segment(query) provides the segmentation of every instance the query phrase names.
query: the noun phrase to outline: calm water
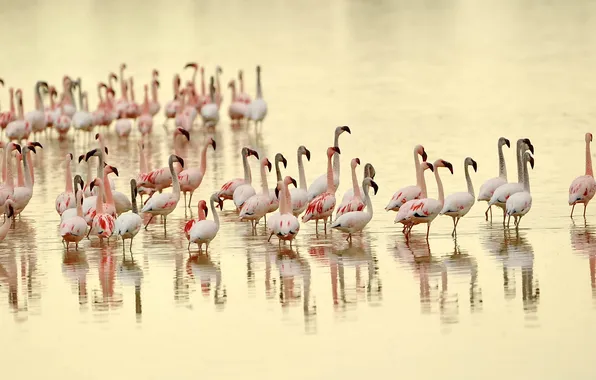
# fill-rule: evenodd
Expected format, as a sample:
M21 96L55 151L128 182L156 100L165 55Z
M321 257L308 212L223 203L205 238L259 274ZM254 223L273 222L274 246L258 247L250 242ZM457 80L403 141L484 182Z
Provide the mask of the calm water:
M242 175L240 148L248 145L271 157L281 151L290 162L285 172L297 178L296 148L303 143L312 151L312 160L305 165L309 182L325 170L325 149L332 144L334 126L348 124L353 134L341 136L342 164L340 195L350 186L349 160L354 157L375 164L380 191L373 199L375 217L350 248L339 232L316 238L313 224L303 225L294 250L278 251L276 242L267 244L262 226L255 238L229 208L223 212L224 223L207 256L189 258L181 228L186 218L182 206L168 220L167 236L159 223L140 233L134 244L134 260L122 256L120 243L101 247L96 238L84 243L80 253L64 254L53 199L63 190L62 157L68 152L80 154L95 146L79 136L66 142L40 137L45 149L36 157L35 197L0 248L0 310L2 373L27 378L50 375L60 379L269 378L437 378L454 379L493 378L592 379L596 312L596 208L589 207L587 221L568 219L567 191L570 181L584 172L583 134L594 126L596 5L593 1L463 1L440 2L386 1L223 1L200 4L193 2L87 1L4 3L0 33L10 37L0 72L7 86L24 87L26 108L33 106L32 86L39 78L57 84L63 75L81 76L95 106L95 84L124 61L136 79L137 99L153 67L161 69L161 105L171 98L171 77L190 59L205 65L210 74L218 63L224 69L224 84L243 67L249 92L254 95L254 65L262 64L264 92L270 111L262 134L232 129L224 116L214 136L219 149L208 154L207 174L194 199L205 199L226 180ZM428 245L420 227L409 244L393 223L394 214L382 210L395 190L416 181L411 154L415 144L423 143L431 161L441 157L455 164L454 176L442 175L447 193L465 190L462 162L467 155L478 161L479 171L472 175L476 191L484 180L497 175L497 137L530 137L536 148L536 168L530 173L534 204L518 233L484 221L485 204L476 205L460 223L458 240L451 239L451 218L436 219ZM128 194L128 180L139 170L135 135L124 143L111 134L109 163L120 168L117 189ZM173 144L160 126L160 115L149 147L151 168L164 166ZM198 149L207 135L194 131L186 157L189 165L199 165ZM515 181L514 149L505 149L510 179ZM429 175L429 195L436 196L436 184Z

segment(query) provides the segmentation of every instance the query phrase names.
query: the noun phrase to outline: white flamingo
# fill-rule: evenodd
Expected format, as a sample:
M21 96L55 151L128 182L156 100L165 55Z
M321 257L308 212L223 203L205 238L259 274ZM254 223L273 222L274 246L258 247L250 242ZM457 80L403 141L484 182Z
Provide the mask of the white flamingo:
M424 171L428 169L432 172L434 172L434 168L432 164L424 160L417 169L417 178L419 178L419 186L421 190L420 196L416 198L410 200L400 206L394 221L396 223L400 222L404 225L402 231L404 234L411 225L411 224L406 218L408 214L410 207L415 204L418 199L422 199L427 198L427 188L425 179L424 175Z
M348 234L347 240L352 241L352 234L363 230L365 226L369 223L373 216L373 208L369 193L369 187L374 188L374 194L376 195L378 191L378 186L369 176L363 180L362 185L364 196L364 201L366 204L366 211L360 210L350 211L343 214L336 218L336 219L331 225L331 227Z
M200 251L202 248L202 244L205 244L205 252L207 252L209 244L216 236L220 226L219 216L215 208L215 202L218 202L221 211L223 207L223 202L219 197L217 191L211 195L210 201L210 205L213 216L213 221L205 219L195 223L190 230L189 235L189 250L191 243L197 244Z
M364 167L363 174L363 178L369 177L374 180L376 175L376 171L374 167L371 163L367 163ZM354 187L347 189L342 199L341 203L346 203L354 197ZM363 189L360 184L358 186L361 195L362 193L363 195Z
M339 155L341 150L337 147L329 147L327 150L328 163L327 174L327 190L311 200L302 218L302 222L306 223L310 220L316 220L316 234L318 234L318 222L320 219L324 219L324 230L326 235L327 221L334 209L336 204L335 191L336 193L336 186L334 182L334 176L332 164L332 158L335 154Z
M85 197L84 187L85 185L80 175L75 175L73 182L74 184L74 193L75 195L79 189L83 192L83 199L81 202L81 208ZM72 217L77 215L76 202L76 196L74 197L75 201L75 208L68 208L64 210L60 216L61 217L61 221L64 221Z
M274 164L276 172L276 183L283 180L280 167L280 162L284 164L284 169L287 168L287 161L285 157L281 153L277 153L274 160ZM280 201L276 194L277 185L274 189L270 189L269 193L270 197L270 202L269 207L267 213L271 213L276 211L278 209Z
M210 79L210 102L202 106L200 111L204 126L208 128L212 128L216 126L219 120L219 107L216 102L215 95L214 79L212 76Z
M30 201L33 195L33 182L31 174L30 161L30 155L26 153L30 150L35 152L35 148L29 145L25 145L22 149L22 158L24 169L24 184L20 186L14 188L13 198L14 204L15 215L19 215L26 207ZM17 163L19 163L21 159L17 159Z
M252 177L249 163L248 162L248 157L253 156L258 159L259 159L258 153L250 148L244 147L241 151L242 161L243 159L244 178L236 178L229 181L224 184L219 190L218 195L223 201L228 200L234 200L234 194L238 188L244 185L248 185L252 188L251 184L252 182ZM248 196L243 198L242 203L251 196L255 194L254 189L251 195L250 192L247 192ZM233 202L236 204L236 201Z
M523 166L524 172L523 191L512 194L506 201L506 212L508 216L507 226L509 226L510 217L513 216L516 229L518 229L522 217L526 215L530 211L532 204L532 197L530 193L529 175L528 166L527 168L528 162L534 169L534 159L529 152L524 152L524 161Z
M307 160L310 161L310 151L304 146L300 146L297 151L297 158L299 173L299 187L290 189L290 194L292 205L292 211L293 215L298 216L305 210L308 204L308 196L306 179L303 162L302 155L306 156Z
M322 174L316 179L312 182L308 189L308 200L310 201L319 195L327 190L327 174ZM336 189L339 187L340 169L340 160L339 153L333 157L333 177L334 185ZM336 128L334 132L334 147L339 147L339 137L342 133L346 132L351 134L350 128L346 126L342 126Z
M199 168L188 168L182 171L177 175L180 182L181 190L184 195L184 202L186 207L186 202L187 192L191 194L188 203L188 207L191 208L192 197L197 188L201 185L203 179L206 172L207 158L207 147L212 146L214 151L216 148L216 143L213 138L209 138L201 153L201 162Z
M256 86L256 95L254 100L248 105L247 114L247 119L254 121L255 125L255 130L259 130L256 128L260 125L262 129L262 124L267 114L268 110L267 104L263 97L261 79L261 67L257 65L256 70L257 81Z
M16 150L17 152L21 153L21 146L12 142L8 142L5 147L4 150L3 173L6 173L6 178L5 182L0 185L0 207L4 207L5 202L9 199L13 200L14 188L14 175L12 169L12 152Z
M282 181L278 181L275 191L279 197L279 213L271 215L267 225L270 232L269 241L273 235L277 236L279 240L279 244L283 241L290 241L290 249L292 246L292 242L300 230L300 223L297 217L292 212L292 202L289 187L290 182L296 189L296 180L289 176L286 176Z
M166 229L167 216L174 211L180 198L180 185L177 174L174 169L174 162L178 162L183 169L184 165L184 162L182 158L176 155L170 155L168 162L172 185L173 189L172 193L161 193L153 195L145 204L141 211L143 213L149 213L151 217L145 226L145 230L155 215L159 215L163 216L164 230Z
M142 226L142 219L138 212L136 200L137 192L136 180L132 178L130 182L131 192L132 213L121 214L115 221L115 231L116 235L121 237L123 241L123 253L125 250L125 240L130 238L130 251L132 254L132 246L133 240L140 230Z
M467 157L464 161L464 168L467 187L467 192L459 192L451 194L445 199L443 208L440 213L442 215L447 215L452 217L454 227L452 233L453 237L456 233L456 228L460 219L468 213L475 202L475 196L473 186L469 172L469 166L473 166L474 172L477 172L477 162L470 157Z
M352 187L353 197L344 197L344 199L337 209L336 214L336 218L346 213L354 211L361 211L365 208L365 203L362 198L362 194L358 182L356 173L356 169L357 165L360 165L360 158L355 158L351 160L352 182Z
M18 88L15 92L15 97L17 100L17 115L16 120L10 122L7 126L5 131L5 135L9 140L13 140L20 141L27 138L31 132L31 126L30 122L26 121L24 117L23 105L22 96L22 90Z
M43 98L41 92L43 88L45 93L49 92L48 84L43 81L38 81L35 86L35 110L29 111L25 116L25 120L29 122L33 133L36 134L44 131L46 126L46 121L43 103Z
M87 228L87 223L83 217L82 207L83 197L83 190L78 190L76 194L76 214L73 216L61 221L60 228L60 234L64 243L66 241L66 247L68 252L70 243L75 243L75 249L78 250L78 243L86 236Z
M417 182L415 186L407 186L402 188L395 192L387 206L385 208L386 211L399 211L400 207L408 201L425 197L422 193L422 184L424 181L424 173L420 169L420 165L419 156L421 156L424 163L427 159L427 153L422 145L416 145L414 149L414 159Z
M480 201L485 201L488 203L497 188L507 183L507 172L506 165L503 153L503 146L506 145L509 149L510 145L510 141L504 137L500 137L498 141L499 174L499 176L490 179L483 183L480 188L477 200ZM490 212L491 220L492 222L492 206L489 205L485 213L485 217L488 222L488 213Z
M265 169L266 167L270 173L272 165L270 161L265 157L263 157L260 162L261 184L261 193L253 195L244 202L240 210L239 216L239 220L242 221L250 220L253 231L256 231L256 226L261 218L265 216L268 210L270 201L270 196L267 181L267 173Z
M569 203L572 207L571 214L570 216L573 217L573 212L576 204L580 203L584 203L584 209L583 216L585 217L587 206L596 193L596 183L594 179L593 172L590 145L592 141L592 133L585 133L585 140L586 145L585 152L585 174L574 179L569 188Z
M73 190L72 173L71 166L71 162L74 154L70 153L65 156L65 164L66 168L65 173L65 191L58 195L55 201L56 212L61 216L66 209L72 208L76 208L76 201L75 194Z

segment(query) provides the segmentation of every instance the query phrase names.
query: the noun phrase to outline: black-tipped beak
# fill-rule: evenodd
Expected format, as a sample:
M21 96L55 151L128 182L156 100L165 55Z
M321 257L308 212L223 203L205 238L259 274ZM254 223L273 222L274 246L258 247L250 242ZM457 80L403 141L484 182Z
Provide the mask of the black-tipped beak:
M334 147L332 148L337 154L341 154L341 152L339 147Z
M27 146L26 148L36 154L36 151L34 146Z
M275 192L275 196L278 200L279 198L279 189L277 186L274 191Z
M85 155L80 155L78 159L78 162L81 163L81 162L85 157Z
M527 145L528 145L528 148L533 155L534 153L534 147L532 143L531 143L529 139L525 138L524 140L523 138L523 142Z
M269 172L271 172L271 168L272 168L271 162L267 160L267 163L266 164Z
M308 161L310 161L311 152L307 149L305 149L305 155Z
M424 162L426 162L427 158L427 154L423 148L422 154L423 155L421 155Z
M85 154L85 161L88 161L90 157L91 157L95 155L97 151L97 149L94 149L90 151Z
M378 191L378 186L375 182L371 180L370 183L371 186L374 190L374 195L376 195Z
M344 131L350 134L351 134L351 131L349 127L348 126L344 126L340 128L343 130L341 131Z
M117 168L113 166L110 166L111 169L113 173L117 176L119 176L119 173Z
M190 135L188 131L182 128L178 128L179 132L185 136L188 142L189 140L190 142Z
M449 162L442 160L443 165L450 170L451 174L453 174L453 165Z
M160 88L160 82L157 80L154 81L154 82L157 86L157 88Z
M287 168L287 162L286 158L282 156L282 162L284 166L284 168Z
M0 83L3 87L5 84L3 79L0 79Z
M177 160L181 165L184 169L184 160L180 157L176 155L177 156L175 156Z
M199 66L195 63L187 63L184 68L186 69L187 68L193 68L197 69L198 67Z
M358 165L362 164L361 163L359 158L357 158L355 159Z
M297 187L297 181L293 178L291 178L292 184L293 184L296 189Z
M434 172L434 167L431 163L427 163L428 166L430 171L433 172Z
M212 139L211 144L214 150L216 150L216 141Z
M20 153L22 153L22 150L20 145L18 144L14 144L15 150L16 150Z
M74 157L72 153L69 153L70 158L71 162L74 158Z
M31 141L30 146L36 146L43 149L43 145L42 147L41 143L37 142L32 142Z
M14 209L12 205L8 205L8 213L7 217L10 218L14 216Z
M106 154L110 154L108 152L108 148L106 147L104 147L104 150Z
M203 210L205 214L205 217L209 216L208 215L208 208L205 206L207 205L203 206Z
M475 172L477 172L477 162L473 160L472 161L472 166Z
M529 158L529 160L532 170L534 167L534 159L531 155Z
M251 155L255 156L258 160L259 158L259 156L257 152L251 149L248 150L248 154L249 156Z
M96 185L95 186L95 181L91 181L89 185L90 191L93 191L93 189Z
M96 133L95 138L96 140L99 139L99 135L100 137L99 133Z
M218 197L218 203L221 211L222 209L223 211L223 201L222 199Z
M509 139L505 139L505 146L506 144L509 149L510 147L510 140Z

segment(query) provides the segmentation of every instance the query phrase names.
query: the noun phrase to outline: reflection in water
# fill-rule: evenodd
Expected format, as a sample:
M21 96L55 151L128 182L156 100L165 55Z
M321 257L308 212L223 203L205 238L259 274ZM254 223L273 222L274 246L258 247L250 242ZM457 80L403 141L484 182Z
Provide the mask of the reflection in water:
M114 248L114 243L110 244L106 242L102 243L94 242L100 246L98 270L100 289L93 289L93 295L92 310L100 312L106 312L118 309L122 306L122 294L115 291L114 287L115 283L115 278L118 258Z
M212 261L209 254L200 254L191 256L187 259L186 270L190 280L195 282L199 281L202 295L207 299L211 294L213 289L213 299L217 309L221 311L224 307L227 300L227 293L224 285L222 289L222 275L220 266ZM215 287L213 288L212 283L215 282Z
M132 258L127 260L127 255L123 255L122 261L118 268L117 276L122 285L134 286L135 294L135 313L137 317L137 322L141 321L142 308L141 295L141 285L143 277L143 271Z
M87 275L89 271L89 265L85 254L81 252L68 251L64 254L63 259L62 270L64 275L72 284L76 289L78 296L78 300L81 310L86 310L88 303L87 280Z
M496 227L494 229L489 227L487 234L483 236L484 244L488 249L498 260L502 262L504 295L506 299L516 299L516 290L515 273L517 269L521 269L522 285L522 301L523 309L528 317L532 315L536 316L540 292L538 281L535 277L534 270L534 252L532 247L525 237L522 236L519 231L513 231Z
M584 218L583 223L573 221L570 227L570 233L571 245L574 251L588 256L590 279L593 300L596 302L596 244L594 233L595 233L594 227L590 226Z

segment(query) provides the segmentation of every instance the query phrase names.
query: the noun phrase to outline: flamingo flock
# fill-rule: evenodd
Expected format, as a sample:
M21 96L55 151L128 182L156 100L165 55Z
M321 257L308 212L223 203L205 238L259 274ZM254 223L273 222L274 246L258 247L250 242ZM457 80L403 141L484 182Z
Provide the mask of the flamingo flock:
M23 213L34 195L35 177L31 154L44 147L37 140L51 138L53 133L61 140L72 134L95 146L87 152L69 153L62 158L64 190L55 197L55 209L60 219L59 231L66 250L78 249L82 241L98 238L103 245L115 240L130 241L128 250L132 253L134 239L143 229L148 230L157 216L166 232L168 217L179 207L193 211L193 194L203 187L209 154L218 148L214 137L205 138L197 155L200 159L199 167L191 167L178 151L189 143L194 128L210 133L218 126L223 98L221 83L222 69L219 65L206 82L205 68L192 61L182 68L192 70L191 78L184 83L178 73L173 78L174 98L163 105L164 127L173 140L174 151L170 153L167 166L153 169L148 168L145 145L153 131L154 119L162 109L158 96L159 71L154 69L143 87L142 103L136 102L133 76L126 76L127 64L120 64L119 75L110 71L107 82L97 83L99 103L91 112L81 78L63 77L61 93L45 81L38 81L34 87L35 109L24 114L22 89L9 88L10 111L0 113L0 122L6 142L0 142L2 165L2 181L0 185L0 209L4 210L4 221L0 228L0 241L8 237L15 217ZM338 126L333 131L332 144L323 152L312 152L302 144L296 149L297 179L281 172L288 169L288 161L282 153L277 153L272 161L257 150L245 145L239 151L243 166L243 176L226 181L216 188L207 189L211 197L197 201L197 216L187 220L182 231L188 242L189 251L194 244L200 253L206 253L221 227L219 214L224 208L224 200L232 201L238 224L250 222L252 235L258 235L261 219L266 227L267 242L276 237L280 246L287 241L291 247L303 224L311 222L317 235L337 230L351 243L353 236L362 232L374 216L371 196L376 196L379 190L374 166L369 162L364 165L362 178L357 175L362 162L358 157L350 158L351 184L339 202L341 152L339 136L353 134L349 126ZM515 141L518 181L509 183L503 149L512 145L509 139L502 137L497 142L499 165L498 176L484 181L476 197L473 182L479 166L471 156L463 160L465 191L449 193L445 191L441 176L454 173L454 164L441 158L430 161L423 145L415 144L413 152L416 183L396 189L385 208L385 212L396 212L394 223L399 223L407 241L416 225L426 225L426 240L430 238L432 222L441 215L451 217L453 224L452 235L456 236L459 223L470 211L476 201L487 201L486 220L492 219L493 205L502 209L503 227L509 228L512 216L516 230L531 209L530 170L534 168L534 147L527 137ZM227 83L231 92L228 115L233 127L253 123L257 131L261 130L268 111L263 95L261 78L262 68L256 66L256 94L254 99L244 91L244 72L240 70L237 77ZM124 193L116 189L113 177L121 175L118 168L106 162L113 147L107 147L104 136L112 131L111 125L119 139L128 139L137 134L139 169L138 173L125 173L131 186ZM586 133L585 175L576 178L568 189L572 218L576 204L584 204L584 216L587 206L596 193L590 150L593 135ZM326 170L308 185L304 157L308 163L315 153L326 154ZM436 199L429 196L425 175L427 171L433 173L438 193ZM72 163L77 161L86 166L86 172L73 176ZM260 182L255 186L251 166L257 165ZM49 106L44 106L44 97L49 97ZM120 84L118 99L114 86ZM200 90L196 84L200 74Z

